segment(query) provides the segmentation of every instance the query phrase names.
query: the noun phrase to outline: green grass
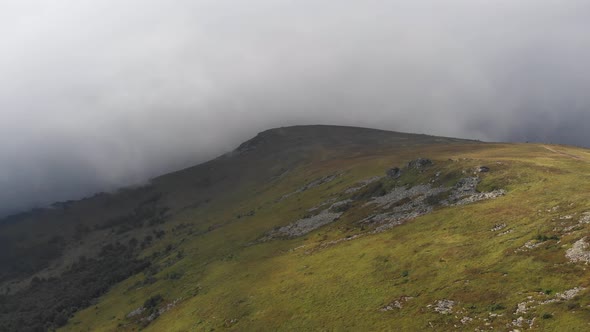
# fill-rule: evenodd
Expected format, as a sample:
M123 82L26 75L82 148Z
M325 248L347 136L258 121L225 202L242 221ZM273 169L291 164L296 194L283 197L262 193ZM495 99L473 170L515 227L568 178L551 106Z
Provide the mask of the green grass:
M518 303L526 301L529 295L542 300L577 286L589 287L590 274L583 265L568 263L564 252L573 242L590 233L590 228L553 238L562 215L589 211L590 164L533 144L452 144L368 151L355 155L345 150L318 150L282 178L270 181L244 180L235 183L231 190L206 204L177 213L165 226L167 233L164 239L145 251L145 255L164 250L171 243L174 249L155 263L163 268L155 275L157 282L141 287L131 287L146 276L137 275L115 286L93 306L78 312L63 331L120 331L144 329L148 331L279 330L471 330L485 327L503 331L517 316L513 315ZM412 185L428 182L437 171L442 173L437 185L453 185L460 177L471 176L475 166L486 165L492 169L483 175L479 190L507 189L507 196L466 206L443 208L382 233L369 235L327 246L321 244L364 232L356 222L372 211L361 203L353 203L340 220L299 238L261 243L255 242L261 235L275 227L288 224L304 216L307 210L333 197L346 198L342 191L365 178L384 175L388 168L403 165L419 156L433 159L436 164L422 172L408 172L396 182L386 179L357 194L358 198L366 199L380 190L388 190L394 185ZM533 326L541 330L585 330L590 316L586 291L573 300L536 306L524 318L537 317ZM124 316L155 295L161 295L165 304L181 298L177 305L146 326ZM322 176L335 173L342 174L336 180L279 201L277 199ZM442 299L452 299L456 304L452 315L439 315L429 306ZM412 297L402 308L384 312L379 309L404 296ZM566 147L552 147L588 159L589 151ZM518 251L527 241L541 239L544 243L535 249ZM506 229L492 233L491 228L500 223L507 223ZM185 229L173 231L180 224L192 225L192 235ZM459 321L464 316L474 318L464 325ZM235 218L252 210L253 216ZM497 234L507 230L513 231L501 236ZM183 257L174 261L180 250ZM502 315L490 319L490 313ZM172 274L180 278L167 278Z

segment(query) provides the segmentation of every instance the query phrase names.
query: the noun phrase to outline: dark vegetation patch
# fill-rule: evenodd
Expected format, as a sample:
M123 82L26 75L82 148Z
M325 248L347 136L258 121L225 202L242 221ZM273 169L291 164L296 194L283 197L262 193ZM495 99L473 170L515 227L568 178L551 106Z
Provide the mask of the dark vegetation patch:
M18 239L12 238L0 237L0 282L15 278L27 276L48 267L50 261L59 257L62 253L66 245L65 239L60 236L54 236L47 241L29 246L22 246Z
M75 312L92 304L93 300L105 293L113 285L147 268L150 264L148 260L138 258L133 248L117 243L104 246L97 258L88 258L82 257L58 278L52 278L46 279L34 278L29 287L17 293L0 297L0 331L46 331L55 329L66 324L68 320Z
M375 197L383 196L387 194L387 190L384 185L383 181L382 180L370 184L366 186L366 187L362 189L354 195L353 194L353 199L358 200L366 200Z
M114 229L117 234L125 233L137 228L144 227L147 223L147 226L152 226L164 223L165 221L165 215L169 210L169 208L158 206L158 203L161 198L161 194L156 194L139 204L131 213L119 217L113 218L101 224L95 225L95 229L99 230L108 229Z
M138 251L150 246L156 241L164 237L166 233L163 229L154 229L142 239L131 237L123 243L116 241L119 234L126 233L140 227L153 227L164 222L168 208L159 206L161 194L155 194L140 203L129 213L96 225L92 228L80 223L68 235L51 237L48 241L26 242L20 241L15 237L0 240L0 281L16 278L24 278L48 267L51 261L59 258L67 247L82 241L90 233L101 230L109 230L113 237L111 244L104 245L96 257L81 257L64 271L59 277L42 278L34 277L29 286L11 293L8 289L0 299L0 332L9 331L44 331L53 330L66 324L68 320L75 312L91 305L95 299L107 292L109 288L125 279L146 269L154 257L138 259ZM158 281L152 274L148 273L142 283L146 285ZM173 249L170 247L166 254Z
M425 198L425 203L432 206L441 204L441 202L448 199L451 193L450 191L445 191L447 192L438 193L440 194L431 195Z
M389 192L395 187L397 186L397 180L389 178L384 178L377 181L369 184L360 190L352 196L352 200L367 200L374 197L384 196Z
M551 240L559 241L559 237L556 235L546 236L548 235L542 235L540 234L536 236L535 239L540 242L545 242Z
M57 227L48 229L45 233L39 236L33 236L25 232L21 235L7 234L0 235L0 282L16 279L24 279L48 267L52 261L60 258L66 248L75 243L80 242L93 231L100 230L109 230L113 233L118 234L127 233L137 228L145 226L155 226L164 222L169 209L159 205L162 195L159 193L155 193L139 203L131 212L121 216L108 219L92 227L80 222L70 229ZM19 220L39 212L29 212L17 217L10 217L2 220ZM56 208L65 208L74 203L68 202L54 204ZM152 241L145 241L144 247ZM49 226L39 224L40 228ZM12 223L6 222L9 226Z
M495 303L490 306L490 311L492 312L505 310L506 308L506 306L500 303Z

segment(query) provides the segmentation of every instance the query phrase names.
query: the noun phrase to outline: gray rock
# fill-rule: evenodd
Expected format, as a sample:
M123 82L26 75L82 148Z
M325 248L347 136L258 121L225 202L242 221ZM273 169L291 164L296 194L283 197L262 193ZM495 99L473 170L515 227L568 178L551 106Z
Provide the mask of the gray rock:
M412 169L420 169L424 168L433 164L432 160L425 158L418 158L418 159L411 161L408 163L407 168Z
M144 307L140 307L130 312L130 313L125 317L130 318L141 315L146 309Z
M506 195L506 191L502 189L498 190L495 190L491 192L477 193L471 195L460 200L453 204L451 205L462 205L474 203L479 201L492 199L500 197Z
M395 179L399 178L402 174L401 168L395 167L388 170L387 169L386 175L391 178Z
M486 166L480 166L477 168L477 172L482 173L489 172L490 170L490 168Z
M260 240L262 242L271 240L277 238L292 238L304 235L316 229L333 222L339 218L344 213L340 212L333 212L329 211L335 206L338 207L349 203L351 201L349 200L339 202L335 203L329 208L316 215L306 218L300 219L292 223L269 232Z
M574 243L573 247L566 251L566 256L570 261L575 262L581 262L590 263L590 251L588 251L589 244L586 242L586 238L582 238Z
M435 305L434 310L439 313L442 314L448 314L452 313L452 310L455 304L455 302L451 300L443 299L444 300L439 300Z

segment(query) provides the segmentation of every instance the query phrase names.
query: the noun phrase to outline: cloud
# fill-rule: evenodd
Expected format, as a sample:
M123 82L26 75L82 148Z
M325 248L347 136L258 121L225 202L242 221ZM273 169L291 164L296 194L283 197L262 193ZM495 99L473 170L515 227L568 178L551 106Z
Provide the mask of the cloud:
M314 123L355 125L402 131L495 140L536 140L589 146L590 136L584 125L590 122L589 106L590 66L590 4L586 1L526 0L376 1L327 0L177 1L136 0L116 1L65 0L61 1L10 0L0 3L0 116L0 211L11 211L141 182L153 176L208 159L232 148L259 131L275 126Z

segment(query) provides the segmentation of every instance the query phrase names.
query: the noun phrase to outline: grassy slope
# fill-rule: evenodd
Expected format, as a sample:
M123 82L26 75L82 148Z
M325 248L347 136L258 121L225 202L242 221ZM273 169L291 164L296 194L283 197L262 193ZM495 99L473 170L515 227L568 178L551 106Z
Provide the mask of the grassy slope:
M245 176L233 182L227 193L194 207L179 210L165 226L168 231L165 239L146 251L147 255L172 243L175 249L157 263L162 265L182 249L185 257L157 273L157 283L139 288L131 286L145 277L139 274L116 286L94 306L78 313L63 330L76 331L138 330L140 325L124 317L153 294L161 294L167 303L180 298L180 303L144 328L152 331L267 330L374 330L423 329L433 326L434 330L491 326L501 329L518 316L512 315L517 305L529 296L541 297L539 290L550 290L553 294L578 286L588 287L589 273L583 265L568 263L564 255L573 242L588 234L587 227L568 235L559 234L560 241L548 241L536 249L522 252L514 251L538 235L554 235L562 215L590 211L590 153L586 150L557 146L546 147L533 144L480 144L465 142L432 144L426 141L414 146L382 146L352 153L353 149L319 147L294 156L292 160L267 158L260 167L265 171L293 167L285 176L270 179ZM300 238L252 244L260 235L276 226L288 224L302 217L308 209L343 191L359 180L382 174L389 167L402 164L419 156L425 156L450 169L460 170L483 164L493 168L480 185L482 189L505 188L510 193L505 197L461 207L443 208L385 232L321 248L317 245L360 232L353 209L336 222ZM590 318L587 297L583 296L566 303L546 304L530 311L524 318L537 317L535 327L564 330L585 329ZM321 176L343 172L337 180L277 202L278 198ZM458 302L454 309L461 314L441 315L426 307L441 299L451 299ZM403 296L413 296L402 309L383 312L378 309ZM501 237L489 230L498 223L505 223L514 231ZM160 182L165 187L165 181L190 182L190 172L182 172ZM464 315L475 319L464 326L459 321ZM192 231L174 229L181 224L189 224ZM174 271L182 277L176 280L165 279ZM254 216L235 218L251 210L256 211ZM168 198L188 195L181 190ZM552 318L540 319L544 313L552 313ZM503 316L489 318L492 312ZM449 164L449 157L459 161ZM295 162L304 156L305 162Z

